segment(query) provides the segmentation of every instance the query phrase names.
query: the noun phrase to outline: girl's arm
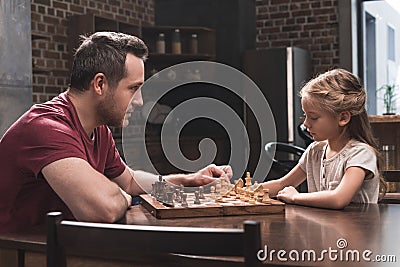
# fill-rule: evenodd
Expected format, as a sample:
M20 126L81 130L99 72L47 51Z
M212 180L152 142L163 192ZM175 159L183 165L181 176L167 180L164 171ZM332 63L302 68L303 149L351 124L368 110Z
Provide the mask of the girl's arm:
M341 209L348 205L355 194L360 188L366 175L366 171L359 167L349 167L346 171L340 183L336 189L317 192L307 193L299 193L295 188L291 187L287 187L282 190L278 192L277 197L282 200L288 203L324 208L337 209Z
M301 169L299 165L296 165L290 172L281 178L262 183L263 187L267 189L269 189L269 195L272 196L276 196L278 192L279 191L286 187L291 186L295 186L295 187L301 184L306 178L306 173Z

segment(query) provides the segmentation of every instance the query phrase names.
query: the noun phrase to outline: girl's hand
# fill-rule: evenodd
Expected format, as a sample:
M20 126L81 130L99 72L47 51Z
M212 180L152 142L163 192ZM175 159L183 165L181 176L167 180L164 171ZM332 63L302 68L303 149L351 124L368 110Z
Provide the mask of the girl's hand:
M278 192L277 197L279 199L287 203L291 204L295 203L295 197L300 194L293 186L288 186Z

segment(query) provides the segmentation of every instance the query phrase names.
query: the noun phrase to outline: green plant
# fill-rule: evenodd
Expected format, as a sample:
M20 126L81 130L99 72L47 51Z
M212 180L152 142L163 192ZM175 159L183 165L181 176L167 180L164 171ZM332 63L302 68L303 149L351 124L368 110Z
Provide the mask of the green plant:
M386 114L394 113L395 111L395 101L396 94L395 90L397 86L398 85L392 84L385 84L378 89L380 90L384 90L383 100L384 102Z

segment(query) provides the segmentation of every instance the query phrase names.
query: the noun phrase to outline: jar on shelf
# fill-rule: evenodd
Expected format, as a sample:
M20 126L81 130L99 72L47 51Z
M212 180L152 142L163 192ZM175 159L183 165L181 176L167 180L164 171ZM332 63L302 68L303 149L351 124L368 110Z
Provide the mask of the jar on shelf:
M384 145L381 147L381 151L383 159L383 170L395 170L397 166L396 161L396 146L394 145ZM397 192L397 187L396 182L386 182L387 187L387 191L388 193L392 193Z
M156 52L159 54L164 54L165 52L165 37L164 33L159 33L158 38L156 42Z
M193 34L191 35L190 44L190 53L193 54L197 54L198 52L198 41L197 34Z
M180 54L182 53L181 48L180 31L179 29L175 29L175 30L172 36L172 46L171 44L172 50L172 54Z
M383 145L381 149L381 151L383 158L384 164L383 169L386 170L395 170L396 168L396 146L394 145Z

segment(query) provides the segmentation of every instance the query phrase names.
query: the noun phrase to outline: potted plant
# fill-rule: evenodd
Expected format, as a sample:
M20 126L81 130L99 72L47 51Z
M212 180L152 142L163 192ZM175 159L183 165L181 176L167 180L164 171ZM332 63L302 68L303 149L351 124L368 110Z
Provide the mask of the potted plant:
M396 94L395 90L397 86L398 85L392 84L385 84L378 89L384 91L383 98L385 109L385 113L382 114L384 115L394 115L395 113L395 98Z

